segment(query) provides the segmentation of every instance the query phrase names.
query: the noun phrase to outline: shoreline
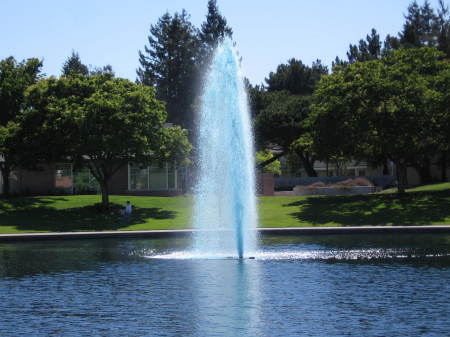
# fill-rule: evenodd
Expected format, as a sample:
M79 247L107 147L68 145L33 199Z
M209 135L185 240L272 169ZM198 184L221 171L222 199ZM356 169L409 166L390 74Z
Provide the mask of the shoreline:
M369 226L327 227L291 227L269 228L258 228L259 235L341 235L364 234L427 234L450 233L450 225L424 225L422 226ZM130 231L111 231L89 232L58 232L36 233L8 234L0 234L0 242L29 241L52 240L69 240L92 239L121 238L171 238L191 236L197 230L187 229L180 229L178 230L152 230Z

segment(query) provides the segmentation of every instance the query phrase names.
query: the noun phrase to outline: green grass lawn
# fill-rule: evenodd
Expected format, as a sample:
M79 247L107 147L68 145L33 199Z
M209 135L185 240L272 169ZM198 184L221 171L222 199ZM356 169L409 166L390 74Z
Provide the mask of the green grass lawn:
M415 225L450 224L450 185L448 182L445 189L440 184L410 191L401 197L391 193L356 196L261 197L258 201L259 213L259 223L261 227L324 226L394 225ZM99 195L78 195L74 196L49 196L0 199L0 233L119 230L170 229L190 228L192 197L167 197L111 196L111 203L124 205L126 200L130 200L134 208L132 220L129 225L120 224L120 217L117 212L99 213L93 205L101 200Z
M57 196L25 197L5 199L0 199L0 233L41 232L80 231L123 230L162 229L172 229L187 228L190 223L192 201L190 197L176 197L172 198L129 196L111 196L110 201L115 204L125 205L126 200L130 200L133 206L133 215L130 225L124 225L120 223L120 216L117 211L106 213L99 212L93 205L102 199L97 195L72 195L70 196Z
M450 188L450 182L444 182L446 183L441 183L426 185L416 187L412 188L406 190L406 192L411 192L432 191L436 191L449 190ZM397 188L391 188L379 192L379 194L388 194L395 193L397 192Z

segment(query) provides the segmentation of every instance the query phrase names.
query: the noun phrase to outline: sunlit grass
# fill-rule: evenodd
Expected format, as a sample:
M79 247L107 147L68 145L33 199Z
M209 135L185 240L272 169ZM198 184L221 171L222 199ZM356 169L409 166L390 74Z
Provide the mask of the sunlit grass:
M450 189L443 188L450 185L450 183L434 185L435 191L426 186L422 190L411 191L402 196L395 194L381 194L350 196L304 196L260 197L258 203L260 227L324 226L401 225L417 225L450 224ZM100 212L93 206L101 200L99 195L76 195L74 196L49 196L0 199L0 233L50 232L71 231L138 230L163 229L182 229L191 228L191 213L193 201L191 196L172 197L116 196L111 196L111 202L118 207L125 205L126 200L130 200L134 208L132 219L129 224L122 224L117 210L106 213Z

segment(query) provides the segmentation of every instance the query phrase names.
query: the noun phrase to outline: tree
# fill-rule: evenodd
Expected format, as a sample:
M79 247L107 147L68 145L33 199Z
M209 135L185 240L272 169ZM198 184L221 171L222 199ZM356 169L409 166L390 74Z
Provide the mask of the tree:
M428 1L426 0L422 6L419 6L415 0L408 6L407 13L405 16L405 22L402 30L399 34L401 44L406 47L412 47L419 48L423 46L435 46L436 42L435 38L437 31L436 22L437 18Z
M287 64L278 65L276 72L271 72L266 80L267 85L264 89L258 86L250 89L250 99L253 115L255 119L255 130L257 141L261 148L267 148L277 150L277 154L272 158L260 163L258 167L262 168L282 156L294 152L300 159L304 168L309 176L316 176L317 174L314 169L314 156L303 148L297 140L303 133L307 132L305 121L309 112L310 97L322 75L328 72L327 67L322 65L320 59L313 63L311 67L304 65L300 60L290 59Z
M353 63L357 61L362 62L369 60L378 59L381 55L381 47L380 36L373 27L370 35L366 35L366 40L360 40L358 46L350 44L349 49L347 53L347 58L348 56L349 63Z
M172 16L168 13L164 14L155 25L151 25L147 44L143 52L139 51L139 60L140 66L137 70L137 82L149 86L154 86L156 90L156 97L165 102L169 122L178 124L186 128L192 127L193 113L193 105L196 95L196 85L198 70L198 59L200 44L197 29L190 23L188 13L184 10L180 13L176 13Z
M225 18L221 15L217 6L217 0L208 0L208 11L206 17L206 21L202 23L201 28L199 33L199 37L202 44L202 63L207 64L212 54L220 41L224 39L225 37L232 38L232 29L228 26Z
M29 89L27 96L29 107L23 114L24 124L30 129L34 129L33 139L37 139L41 142L53 138L39 154L47 160L71 160L77 165L87 166L99 184L102 192L102 207L107 210L109 202L109 180L121 168L131 162L147 164L164 160L182 160L190 150L185 131L178 128L163 129L166 116L163 103L157 100L153 88L133 83L125 79L115 78L110 74L101 75L60 77L60 79L51 78L40 81ZM39 141L35 146L40 147Z
M256 137L263 148L277 150L277 154L260 163L257 167L262 168L283 156L291 152L295 152L301 159L303 165L309 176L318 176L314 170L314 157L306 151L299 144L293 145L296 141L303 133L307 132L307 126L305 122L309 114L310 98L306 96L292 95L285 91L278 91L274 92L268 92L265 97L266 105L264 109L260 111L255 120Z
M31 58L18 63L12 56L0 61L0 156L3 160L0 163L0 168L3 180L3 195L8 197L10 193L9 177L12 170L18 166L21 155L21 150L19 144L21 139L16 135L20 128L20 122L17 117L24 107L24 95L26 88L36 82L40 76L42 61L35 58Z
M449 95L450 75L450 64L443 60L443 54L432 48L419 49L400 49L379 60L355 63L346 67L339 68L333 74L323 78L315 93L315 103L312 108L312 146L316 154L321 158L339 157L340 156L367 159L379 157L387 158L396 164L399 192L403 192L407 184L406 175L406 167L418 161L421 157L448 147Z
M389 33L385 38L382 51L382 56L386 56L388 54L393 50L396 50L400 48L401 46L401 44L400 39L394 36L391 36Z
M288 60L287 64L280 64L277 68L277 72L270 72L269 77L265 79L267 86L267 91L281 91L285 90L294 95L311 95L317 83L322 75L328 73L327 67L323 65L320 60L316 60L311 67L305 65L299 60L293 59Z
M62 69L62 74L65 76L69 76L77 74L86 75L90 74L89 73L89 68L81 62L81 59L78 53L74 51L72 51L72 53L64 63Z
M448 7L444 4L443 0L439 0L439 7L436 19L436 24L438 37L437 38L438 49L446 54L447 58L450 58L450 13Z
M114 75L114 73L111 65L107 65L102 67L98 67L90 65L88 66L82 63L80 57L78 53L72 50L72 53L64 63L62 69L62 76L70 76L83 75L87 76L92 75L111 74Z
M279 160L274 160L263 168L263 172L268 173L276 174L277 175L281 175L281 164ZM270 160L274 157L273 153L269 150L265 150L261 151L256 152L256 163L258 164L269 161Z

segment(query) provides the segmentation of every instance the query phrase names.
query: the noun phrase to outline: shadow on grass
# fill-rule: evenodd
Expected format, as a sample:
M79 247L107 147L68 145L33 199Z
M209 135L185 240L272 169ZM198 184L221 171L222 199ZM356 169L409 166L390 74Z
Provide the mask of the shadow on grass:
M51 198L41 197L13 197L0 199L0 204L3 209L2 211L13 209L14 210L29 210L36 207L44 207L54 203L58 201L68 201L68 199L63 197L56 197L52 196Z
M112 211L108 212L99 212L95 206L78 207L62 209L57 209L50 206L55 199L49 200L48 201L43 198L20 198L3 200L2 201L4 209L0 211L0 226L14 226L19 230L32 232L33 231L50 231L54 232L69 231L92 231L115 230L137 224L144 223L150 219L158 220L175 218L177 212L165 210L160 208L146 208L134 207L132 216L128 223L122 223L120 214L117 210L117 206L113 205ZM58 200L64 201L66 199L62 198Z
M289 214L301 221L308 222L316 226L323 225L332 222L345 226L370 225L426 225L438 222L450 222L450 190L442 191L409 193L402 196L396 194L353 196L332 196L314 197L306 198L297 202L284 205L286 207L298 206L300 211Z

